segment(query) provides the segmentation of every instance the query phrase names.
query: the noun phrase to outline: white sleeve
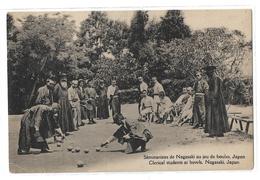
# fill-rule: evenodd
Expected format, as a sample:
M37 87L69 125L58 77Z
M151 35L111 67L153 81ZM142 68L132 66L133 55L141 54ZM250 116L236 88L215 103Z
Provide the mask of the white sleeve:
M160 83L157 88L158 88L158 92L164 91L164 89L162 85Z
M109 86L107 90L107 98L110 98L111 92L111 87Z

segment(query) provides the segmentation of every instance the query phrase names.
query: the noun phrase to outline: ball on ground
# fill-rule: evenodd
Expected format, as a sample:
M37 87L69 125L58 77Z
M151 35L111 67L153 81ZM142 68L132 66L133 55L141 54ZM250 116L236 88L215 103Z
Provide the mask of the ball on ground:
M73 147L71 146L67 147L68 152L69 151L72 151Z
M79 160L77 163L77 167L79 168L84 166L84 163L83 162Z
M96 152L100 152L101 149L98 147L96 148Z
M75 150L75 152L80 152L80 148L78 147L76 147Z
M89 151L90 150L86 149L85 148L84 153L89 153Z

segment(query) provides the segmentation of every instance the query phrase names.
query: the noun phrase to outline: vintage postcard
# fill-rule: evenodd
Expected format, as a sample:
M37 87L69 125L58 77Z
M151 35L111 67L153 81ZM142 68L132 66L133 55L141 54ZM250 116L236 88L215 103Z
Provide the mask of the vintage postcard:
M74 172L159 171L214 170L248 170L254 167L253 67L252 44L252 9L198 9L186 10L169 9L167 10L144 10L91 11L87 10L69 11L11 11L6 14L7 28L9 138L9 166L12 173L43 173Z

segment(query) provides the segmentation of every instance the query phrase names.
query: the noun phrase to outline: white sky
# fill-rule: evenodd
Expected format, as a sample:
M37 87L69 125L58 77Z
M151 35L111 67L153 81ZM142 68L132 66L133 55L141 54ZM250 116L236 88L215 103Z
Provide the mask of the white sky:
M225 27L231 30L239 30L245 34L247 40L251 40L252 36L252 29L251 10L246 10L237 9L233 10L182 10L185 18L185 23L190 26L191 30L197 30L209 27ZM134 11L107 11L108 17L114 20L124 21L129 24L134 14ZM90 13L89 11L78 11L76 12L72 11L63 12L63 14L69 14L72 19L76 21L76 25L79 26L80 22L88 17ZM151 21L151 19L160 20L160 17L164 15L166 11L156 11L149 11L149 17ZM44 12L14 12L10 13L16 18L22 18L30 14L41 14Z

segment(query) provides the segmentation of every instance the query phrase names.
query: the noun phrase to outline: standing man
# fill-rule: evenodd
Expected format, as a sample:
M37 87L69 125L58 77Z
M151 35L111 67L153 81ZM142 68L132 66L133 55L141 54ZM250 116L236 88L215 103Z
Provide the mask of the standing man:
M146 91L147 93L148 87L147 83L144 82L143 77L139 76L141 77L138 77L138 80L140 84L139 85L139 93L138 108L139 113L140 115L140 110L142 97L141 96L144 91Z
M67 75L64 73L63 72L60 76L60 78L59 83L56 84L54 88L54 102L58 103L60 105L59 112L59 117L58 119L59 125L62 131L65 135L66 135L70 134L68 133L74 130L74 126L73 122L71 109L70 104L68 98L67 78Z
M43 86L38 89L37 93L37 97L35 102L36 106L37 104L48 105L52 105L53 101L53 91L55 84L55 82L53 78L48 78L46 81L46 85Z
M73 80L72 83L71 87L68 90L68 97L72 110L73 117L73 121L75 129L75 130L79 130L79 126L83 125L83 124L81 120L80 102L78 91L78 82L77 80Z
M87 101L87 115L89 120L89 124L95 124L94 118L96 117L96 98L97 94L92 81L89 81L88 85L87 83L87 86L84 91L85 91L85 93Z
M194 92L195 93L194 96L193 115L193 126L194 130L196 128L203 127L205 123L205 118L206 114L205 107L205 95L207 95L209 88L208 84L203 78L202 80L202 75L200 71L199 71L197 72L196 73L196 77L197 79L193 86Z
M86 120L87 118L87 111L85 106L84 106L86 103L86 97L84 89L85 83L83 79L79 79L78 81L79 83L78 88L78 92L80 100L81 108L81 120Z
M206 109L207 111L206 116L205 133L209 133L209 137L215 137L213 136L219 137L223 137L225 133L230 131L229 125L228 122L228 118L226 108L224 103L224 99L222 89L222 81L215 73L216 67L214 66L208 66L205 68L209 81L208 79L209 91L206 99Z
M156 117L158 117L158 110L160 102L159 94L160 92L164 92L164 89L162 85L158 82L157 77L153 76L155 77L152 77L152 82L154 86L153 87L153 92L154 102L155 106L154 109L156 113Z
M107 119L109 116L108 102L107 95L107 86L106 88L104 80L100 80L99 86L97 90L97 118L102 119Z
M116 113L117 114L121 113L121 106L119 96L120 91L119 90L118 86L116 84L116 80L112 80L111 85L108 87L107 94L108 101L110 105L110 107L112 110L112 115L113 117Z

